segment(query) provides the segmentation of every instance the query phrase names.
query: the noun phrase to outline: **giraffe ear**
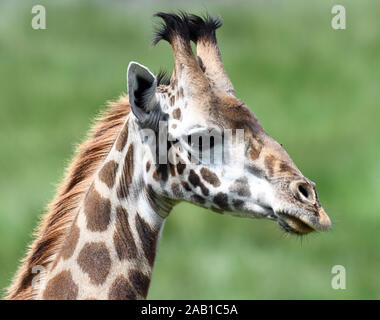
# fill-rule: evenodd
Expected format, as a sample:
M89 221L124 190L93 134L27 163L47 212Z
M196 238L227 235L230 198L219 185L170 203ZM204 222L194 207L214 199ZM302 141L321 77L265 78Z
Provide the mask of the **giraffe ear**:
M155 76L151 73L149 69L136 62L130 62L127 72L127 81L129 100L133 114L134 114L142 128L149 128L158 131L159 121L163 121L167 120L167 115L162 112L159 101L156 96L157 80Z

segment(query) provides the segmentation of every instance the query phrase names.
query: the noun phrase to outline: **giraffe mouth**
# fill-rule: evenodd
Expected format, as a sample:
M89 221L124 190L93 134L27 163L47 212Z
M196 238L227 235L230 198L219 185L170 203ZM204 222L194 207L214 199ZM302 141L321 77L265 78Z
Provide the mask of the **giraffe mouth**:
M312 232L316 230L311 224L310 222L297 216L291 214L287 212L281 211L277 212L276 213L277 221L282 230L283 230L288 233L300 235L305 235Z

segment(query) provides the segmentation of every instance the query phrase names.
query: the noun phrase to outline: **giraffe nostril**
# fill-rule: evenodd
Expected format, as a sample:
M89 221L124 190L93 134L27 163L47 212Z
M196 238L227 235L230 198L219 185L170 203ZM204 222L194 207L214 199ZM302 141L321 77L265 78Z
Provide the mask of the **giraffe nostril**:
M314 192L312 186L311 186L307 183L304 181L296 181L292 186L294 191L300 200L306 201L310 201L310 202L314 201Z
M305 189L305 186L301 185L300 185L298 186L298 190L305 198L309 199L309 193L306 187Z

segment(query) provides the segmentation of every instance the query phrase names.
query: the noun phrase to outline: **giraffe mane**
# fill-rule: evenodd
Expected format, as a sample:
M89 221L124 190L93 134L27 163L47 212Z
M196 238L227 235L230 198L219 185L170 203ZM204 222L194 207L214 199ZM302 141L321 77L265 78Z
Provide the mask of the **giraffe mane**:
M96 120L90 131L86 140L78 146L74 157L67 169L62 183L58 186L56 195L52 201L47 207L46 213L44 214L34 235L34 240L29 247L28 251L20 267L9 288L7 289L8 293L6 299L33 299L35 293L32 287L33 278L37 275L32 273L33 267L41 266L47 269L54 259L74 219L80 202L90 185L92 177L102 162L104 158L109 152L120 131L125 119L130 114L130 106L128 96L122 95L117 102L108 102L108 108L105 109Z

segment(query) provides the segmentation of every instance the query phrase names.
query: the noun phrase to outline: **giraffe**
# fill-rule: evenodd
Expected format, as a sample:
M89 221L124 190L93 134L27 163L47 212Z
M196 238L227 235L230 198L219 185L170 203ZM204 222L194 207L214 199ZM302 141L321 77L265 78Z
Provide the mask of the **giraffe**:
M77 155L68 169L64 181L42 220L30 249L8 291L7 299L142 299L147 297L160 236L165 222L174 205L182 201L187 201L219 213L252 218L264 218L276 221L285 232L302 235L315 231L327 231L332 223L319 202L314 182L303 175L280 144L266 133L256 117L235 94L234 88L224 69L215 31L222 25L221 19L206 15L202 17L182 12L178 14L160 12L154 15L162 19L162 23L155 32L154 45L163 39L170 43L174 56L174 69L169 82L164 80L162 75L155 76L148 68L136 62L130 62L127 72L128 96L122 96L118 101L109 103L109 107L92 130L87 140L77 149ZM199 150L207 152L223 149L230 161L212 162L203 161L207 157L198 157L196 162L191 155ZM230 130L236 142L239 130L243 130L239 153L234 144L229 144L223 135L223 130ZM192 136L208 137L212 131L224 137L207 144L206 139L193 143ZM165 155L170 161L161 163L159 155ZM43 269L37 276L32 270L39 266ZM196 57L191 47L191 40L196 46ZM148 139L146 133L153 133L153 139ZM159 134L163 126L166 136Z

